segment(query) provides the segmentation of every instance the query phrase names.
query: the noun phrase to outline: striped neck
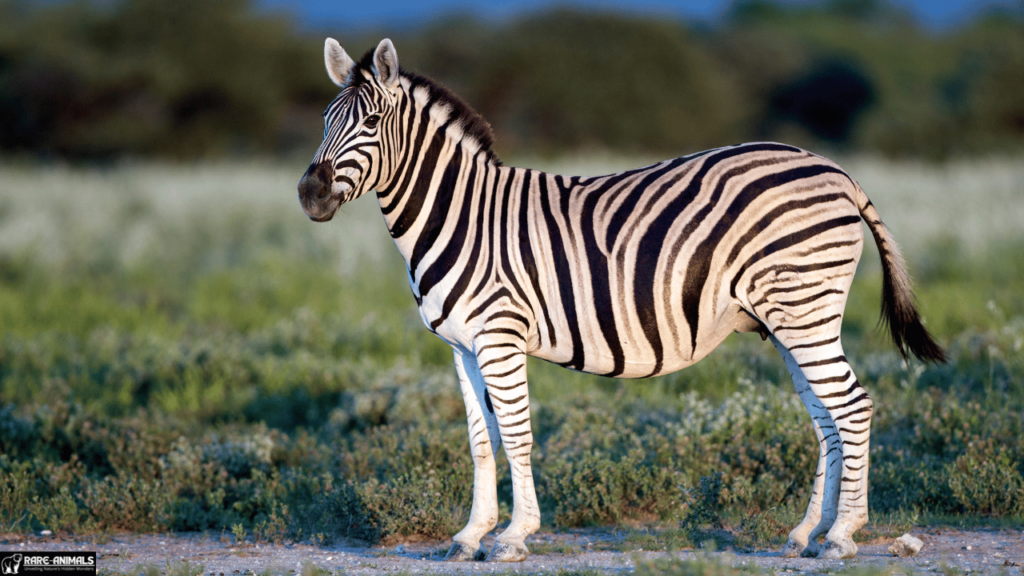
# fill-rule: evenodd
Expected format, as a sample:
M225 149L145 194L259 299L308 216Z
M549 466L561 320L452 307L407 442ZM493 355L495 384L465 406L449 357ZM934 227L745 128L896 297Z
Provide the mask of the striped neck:
M398 141L392 153L391 165L396 167L389 181L377 187L378 200L390 233L413 274L447 221L454 219L461 221L470 211L475 198L481 201L495 184L495 176L501 163L489 148L463 126L476 119L464 117L465 110L453 106L433 86L420 83L416 77L402 76L403 90L396 108L408 111L401 114Z

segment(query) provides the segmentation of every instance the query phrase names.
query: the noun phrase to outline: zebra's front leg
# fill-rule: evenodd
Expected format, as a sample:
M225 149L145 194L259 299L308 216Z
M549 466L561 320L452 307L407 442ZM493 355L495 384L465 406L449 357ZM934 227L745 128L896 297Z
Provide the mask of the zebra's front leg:
M498 537L486 560L491 561L516 562L525 560L530 552L523 541L540 527L540 513L535 491L531 462L533 439L531 427L526 371L525 339L511 335L507 329L481 332L475 341L478 362L494 411L502 444L510 466L513 486L513 512L510 524Z
M447 561L483 560L488 552L480 544L481 538L497 526L499 512L496 490L496 480L495 457L500 441L497 422L492 405L487 398L487 391L474 354L455 349L455 363L466 408L470 445L474 466L473 502L468 523L453 539L453 543L446 557Z

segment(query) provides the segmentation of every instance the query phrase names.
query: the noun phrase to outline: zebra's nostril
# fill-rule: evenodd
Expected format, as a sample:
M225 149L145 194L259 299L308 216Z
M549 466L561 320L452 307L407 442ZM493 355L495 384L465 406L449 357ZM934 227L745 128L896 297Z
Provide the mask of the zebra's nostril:
M319 180L315 175L306 173L300 181L298 185L298 190L300 198L308 200L313 198L320 199L329 192L329 187Z
M311 168L310 172L321 182L323 182L325 186L330 187L331 182L333 181L334 173L334 168L331 162L321 162L321 163Z
M308 167L299 184L299 196L307 201L314 200L320 201L330 195L333 176L333 168L330 162L322 162L312 164Z

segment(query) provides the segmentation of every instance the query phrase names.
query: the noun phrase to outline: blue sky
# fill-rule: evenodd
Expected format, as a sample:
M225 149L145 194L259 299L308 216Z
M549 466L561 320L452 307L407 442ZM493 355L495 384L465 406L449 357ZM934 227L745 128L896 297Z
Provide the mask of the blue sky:
M641 12L701 20L713 20L729 6L731 0L689 0L684 2L665 0L583 0L555 2L548 0L258 0L265 6L294 12L303 24L318 28L325 26L381 26L391 24L409 26L444 14L468 12L487 18L501 18L557 5L588 6L632 12ZM906 7L928 27L939 28L954 26L990 6L1020 7L1022 0L892 0L895 4Z

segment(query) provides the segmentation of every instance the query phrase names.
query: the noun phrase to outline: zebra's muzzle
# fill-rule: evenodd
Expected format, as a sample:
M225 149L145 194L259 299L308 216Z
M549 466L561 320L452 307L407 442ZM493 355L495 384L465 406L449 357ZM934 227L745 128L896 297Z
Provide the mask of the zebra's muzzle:
M298 184L298 193L300 203L309 218L318 222L329 221L334 215L341 203L340 199L331 194L333 175L333 170L330 162L322 162L318 164L311 164Z

